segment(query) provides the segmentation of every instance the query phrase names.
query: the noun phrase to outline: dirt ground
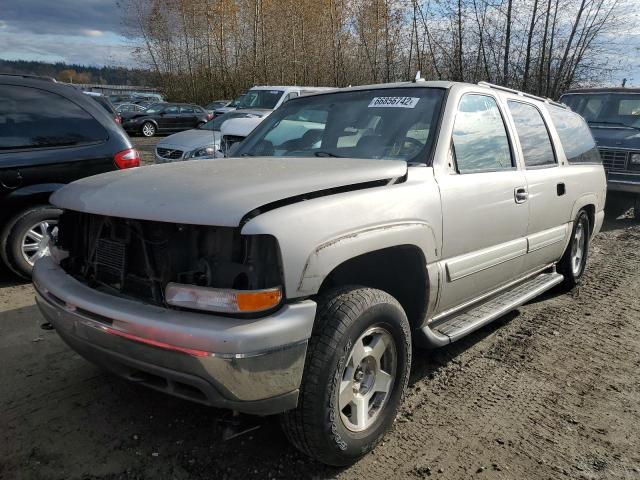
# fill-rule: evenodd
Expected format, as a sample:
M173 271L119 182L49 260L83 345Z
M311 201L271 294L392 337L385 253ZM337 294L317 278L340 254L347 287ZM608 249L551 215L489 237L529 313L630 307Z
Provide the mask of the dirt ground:
M394 428L375 451L348 469L328 468L307 459L288 445L275 418L233 417L226 411L208 408L160 394L109 375L72 352L54 332L41 329L43 320L34 303L32 286L0 270L0 479L144 479L307 478L564 479L640 479L640 225L629 218L608 222L603 233L594 241L584 284L572 294L550 293L452 346L434 352L416 351L409 390Z

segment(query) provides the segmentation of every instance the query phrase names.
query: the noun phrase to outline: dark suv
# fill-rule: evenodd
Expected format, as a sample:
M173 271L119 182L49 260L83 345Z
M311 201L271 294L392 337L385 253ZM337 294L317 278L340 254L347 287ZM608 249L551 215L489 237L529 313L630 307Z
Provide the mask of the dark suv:
M171 133L178 132L198 127L213 118L213 114L209 113L199 106L190 104L162 103L153 104L143 112L123 112L122 117L122 125L125 130L132 134L141 134L147 137L151 137L158 133Z
M57 222L59 211L48 204L50 194L69 182L85 177L113 170L138 166L140 158L127 136L102 106L73 87L43 78L0 74L0 255L5 264L18 275L29 277L34 260L48 251L48 235Z
M588 123L598 146L608 179L607 211L615 217L628 208L633 202L635 218L640 220L640 89L620 88L594 88L592 89L579 89L568 91L561 97L561 101L568 105L572 110L583 116Z

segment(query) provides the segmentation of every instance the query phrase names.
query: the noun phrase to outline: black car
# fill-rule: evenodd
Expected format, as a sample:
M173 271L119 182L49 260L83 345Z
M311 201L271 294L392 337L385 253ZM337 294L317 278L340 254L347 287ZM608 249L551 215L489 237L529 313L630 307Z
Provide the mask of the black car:
M60 212L48 205L48 196L65 184L81 178L113 170L139 166L140 158L127 136L103 107L91 98L71 86L46 79L25 76L0 74L0 256L5 264L18 275L29 277L34 260L48 252L47 241Z
M122 125L125 130L132 134L141 134L146 137L151 137L158 133L172 133L195 128L205 123L213 117L213 115L205 111L202 107L190 104L168 103L157 103L149 107L143 112L123 112L122 117Z
M607 213L613 216L617 216L633 204L635 218L640 220L640 89L626 88L590 88L588 89L577 89L566 92L560 99L573 110L583 116L588 123L598 146L608 180Z

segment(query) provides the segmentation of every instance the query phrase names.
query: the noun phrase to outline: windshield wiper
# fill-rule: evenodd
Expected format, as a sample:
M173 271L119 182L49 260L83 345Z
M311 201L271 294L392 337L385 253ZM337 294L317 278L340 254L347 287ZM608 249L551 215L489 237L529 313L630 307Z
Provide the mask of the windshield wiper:
M314 154L317 157L328 157L343 158L343 157L334 153L326 151L315 151Z
M612 125L621 126L633 129L640 130L640 127L638 127L626 124L621 122L605 121L594 120L592 121L587 121L587 123L591 125L594 124Z

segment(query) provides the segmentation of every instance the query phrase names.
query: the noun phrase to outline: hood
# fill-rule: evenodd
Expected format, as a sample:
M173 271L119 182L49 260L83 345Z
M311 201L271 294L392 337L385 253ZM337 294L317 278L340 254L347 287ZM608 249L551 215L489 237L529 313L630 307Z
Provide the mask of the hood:
M250 117L248 118L236 118L230 119L224 122L221 127L221 135L224 136L232 135L230 136L246 137L267 117Z
M615 148L636 149L640 150L640 131L635 129L622 127L606 126L606 127L593 124L590 127L595 140L599 148Z
M60 189L51 196L50 202L61 208L109 216L176 223L237 227L246 214L265 205L310 193L369 182L403 177L407 171L407 164L403 161L332 158L300 158L254 157L223 159L213 162L190 161L157 165L111 172L79 180Z
M220 132L207 130L195 129L191 129L174 134L164 138L157 144L157 147L166 148L177 148L186 151L190 151L203 146L212 145L218 145L221 137Z

